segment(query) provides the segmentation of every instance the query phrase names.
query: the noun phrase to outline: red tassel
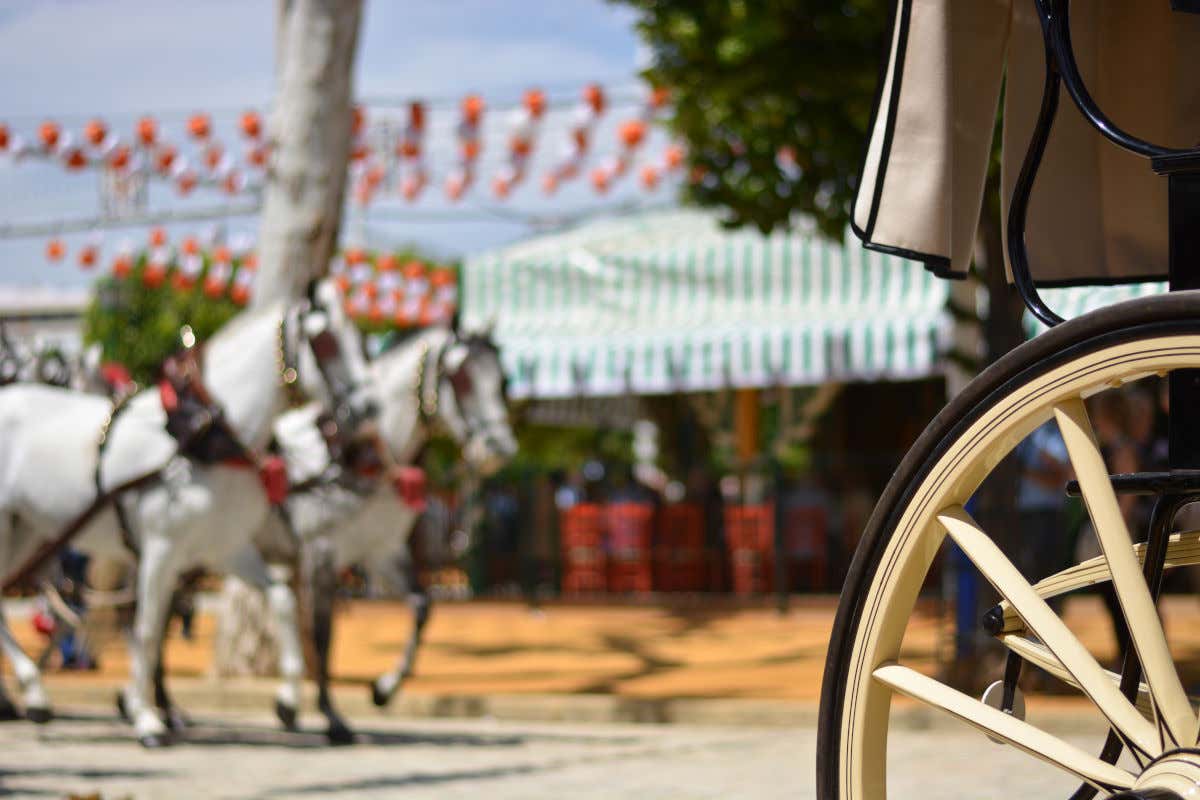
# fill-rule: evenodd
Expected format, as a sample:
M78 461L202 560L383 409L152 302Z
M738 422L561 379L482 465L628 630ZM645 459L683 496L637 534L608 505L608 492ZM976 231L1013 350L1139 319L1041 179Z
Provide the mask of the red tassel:
M159 382L159 387L160 401L164 409L168 413L173 413L178 407L178 397L176 391L169 381L164 379Z
M32 621L34 629L40 634L48 637L52 635L55 629L56 625L54 618L45 612L39 610L33 616Z
M395 491L405 505L414 512L420 513L425 510L427 503L427 483L425 471L421 468L416 466L399 466L394 468L392 478Z
M279 456L268 456L262 460L259 471L260 479L269 502L273 505L280 505L287 499L289 491L289 484L284 459Z

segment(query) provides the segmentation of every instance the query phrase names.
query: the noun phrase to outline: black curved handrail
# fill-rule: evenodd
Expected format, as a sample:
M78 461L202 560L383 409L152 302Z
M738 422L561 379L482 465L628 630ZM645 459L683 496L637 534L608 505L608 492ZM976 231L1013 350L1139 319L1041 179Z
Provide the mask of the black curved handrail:
M1200 154L1200 150L1171 148L1155 144L1132 135L1118 126L1101 110L1089 91L1080 73L1075 57L1070 34L1070 0L1035 0L1046 36L1053 50L1061 78L1073 100L1088 121L1106 138L1120 147L1136 154L1149 158L1195 153Z
M1084 82L1076 61L1070 31L1070 0L1033 0L1042 28L1045 47L1046 74L1040 111L1013 194L1009 211L1006 239L1013 281L1025 305L1038 320L1051 327L1065 320L1047 306L1038 293L1031 271L1025 238L1029 201L1057 111L1061 87L1065 85L1068 93L1087 121L1104 137L1121 148L1152 160L1157 171L1169 162L1200 159L1200 149L1182 149L1165 147L1134 136L1118 126L1101 110Z
M1025 305L1034 316L1050 328L1065 320L1048 307L1039 295L1031 273L1025 237L1029 201L1035 179L1041 163L1057 111L1061 82L1047 33L1046 56L1046 74L1039 114L1011 199L1006 232L1009 258L1014 283ZM1044 31L1047 21L1043 18ZM1038 0L1039 7L1043 4Z

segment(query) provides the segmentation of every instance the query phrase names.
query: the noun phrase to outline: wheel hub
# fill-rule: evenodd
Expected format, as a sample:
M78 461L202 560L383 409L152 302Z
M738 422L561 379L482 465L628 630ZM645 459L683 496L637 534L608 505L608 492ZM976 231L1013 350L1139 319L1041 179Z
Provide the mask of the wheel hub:
M1111 800L1192 800L1200 797L1200 749L1180 749L1165 753L1150 764L1136 780L1132 789L1112 796Z

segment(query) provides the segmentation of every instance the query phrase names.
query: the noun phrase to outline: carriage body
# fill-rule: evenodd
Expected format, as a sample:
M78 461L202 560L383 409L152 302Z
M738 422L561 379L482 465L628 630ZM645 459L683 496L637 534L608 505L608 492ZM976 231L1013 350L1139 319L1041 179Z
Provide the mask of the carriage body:
M1200 296L1200 262L1200 71L1193 66L1200 39L1200 5L1186 0L1096 0L1073 5L1067 0L899 0L852 226L868 247L919 260L941 276L962 277L973 259L993 147L997 106L1004 103L1000 176L1006 269L1030 312L1052 328L991 365L938 415L899 466L860 540L841 598L825 672L818 742L818 796L826 800L881 800L888 796L888 730L892 698L901 694L946 713L1064 772L1078 786L1070 798L1180 798L1200 793L1199 720L1184 689L1156 608L1165 570L1200 562L1179 555L1197 533L1171 533L1176 511L1200 496ZM1026 436L1047 423L1058 426L1102 555L1032 582L966 508L984 481ZM1007 655L1003 674L980 699L904 663L901 646L926 574L946 539L957 545L1002 598L980 624ZM1093 398L1149 377L1165 378L1169 396L1167 469L1112 475L1088 411ZM1018 679L1030 663L1090 699L1109 727L1102 751L1094 757L1025 721ZM1089 584L1112 590L1128 628L1117 674L1102 667L1048 601ZM1040 297L1039 287L1168 280L1171 294L1121 303L1066 322ZM1154 509L1143 531L1134 530L1122 512L1121 497L1131 493L1154 495Z

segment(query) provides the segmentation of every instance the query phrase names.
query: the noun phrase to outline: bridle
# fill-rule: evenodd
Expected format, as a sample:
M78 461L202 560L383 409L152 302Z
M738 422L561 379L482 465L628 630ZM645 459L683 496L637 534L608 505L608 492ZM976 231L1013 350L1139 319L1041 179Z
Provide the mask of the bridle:
M484 350L498 352L495 344L487 336L471 335L463 338L454 330L435 350L427 341L422 341L418 361L418 371L414 389L420 422L432 433L445 428L455 438L460 438L452 426L447 424L441 410L441 388L445 381L450 385L458 422L462 428L461 442L464 446L478 439L492 452L500 451L499 440L495 433L499 420L476 418L464 412L474 390L469 369L472 354ZM456 346L465 346L469 353L453 371L446 368L445 356ZM502 396L507 401L507 381L502 377Z
M8 337L4 325L0 322L0 386L5 386L17 382L20 378L23 364L20 356Z
M465 445L474 440L482 440L492 452L499 450L498 440L493 431L496 421L476 419L464 413L464 401L469 400L472 389L469 368L470 354L481 348L496 349L485 337L474 336L463 339L453 333L434 348L426 338L421 341L417 362L417 374L413 389L420 423L429 434L444 430ZM334 482L358 493L368 493L379 479L385 477L410 507L415 504L414 498L424 493L424 471L414 465L420 461L420 452L414 455L411 465L398 463L373 419L361 420L351 428L353 436L340 436L345 424L326 412L315 421L329 453L329 467L299 483L290 491L300 494ZM442 385L449 382L461 429L456 432L443 415L441 396ZM456 369L447 368L446 355L458 345L469 347L468 355ZM286 383L291 376L286 348L281 350L281 373Z
M62 388L69 386L71 381L71 368L63 354L55 349L43 351L37 358L35 364L38 381L45 384Z
M307 343L323 381L330 394L332 415L341 430L345 432L355 431L376 417L377 409L370 405L360 411L354 406L353 398L362 394L363 385L333 368L344 360L341 345L333 332L326 328L307 337ZM315 299L310 297L308 308L293 307L281 320L278 332L277 367L280 384L284 390L289 408L299 407L309 401L299 385L299 337L304 335L304 324L307 314L327 312Z
M0 386L5 386L17 382L20 376L21 368L21 362L17 355L8 349L0 350Z

